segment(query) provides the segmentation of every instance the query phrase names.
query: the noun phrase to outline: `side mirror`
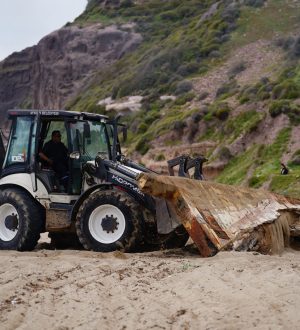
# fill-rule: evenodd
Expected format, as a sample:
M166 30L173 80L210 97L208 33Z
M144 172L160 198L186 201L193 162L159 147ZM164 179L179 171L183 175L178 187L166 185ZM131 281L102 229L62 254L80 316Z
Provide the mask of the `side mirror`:
M68 156L72 159L79 160L80 158L80 152L79 151L75 151L73 152Z

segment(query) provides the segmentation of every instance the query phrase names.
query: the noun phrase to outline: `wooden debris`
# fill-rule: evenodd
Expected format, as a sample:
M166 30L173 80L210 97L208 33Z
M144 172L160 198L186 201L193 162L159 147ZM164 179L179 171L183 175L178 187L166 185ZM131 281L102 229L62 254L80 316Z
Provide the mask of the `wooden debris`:
M267 191L226 185L205 181L200 181L179 177L164 176L142 173L138 179L139 186L142 191L156 197L164 198L172 204L178 217L199 249L201 255L205 257L213 255L221 250L227 249L242 250L253 250L265 253L280 253L289 242L291 228L299 228L300 220L300 200L293 199L271 193Z

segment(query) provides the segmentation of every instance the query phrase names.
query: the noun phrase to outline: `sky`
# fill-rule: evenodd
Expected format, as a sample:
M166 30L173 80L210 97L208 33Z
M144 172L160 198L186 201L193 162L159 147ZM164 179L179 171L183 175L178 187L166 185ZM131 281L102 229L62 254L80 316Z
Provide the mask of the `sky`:
M37 44L40 39L53 31L58 29L65 25L67 22L71 22L84 11L88 0L0 0L0 61L15 51L20 51L27 47Z

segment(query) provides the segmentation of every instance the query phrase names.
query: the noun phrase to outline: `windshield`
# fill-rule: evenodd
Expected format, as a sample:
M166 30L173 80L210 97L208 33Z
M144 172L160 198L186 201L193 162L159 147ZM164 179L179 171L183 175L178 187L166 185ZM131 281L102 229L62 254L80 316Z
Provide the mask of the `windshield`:
M102 157L109 159L109 153L107 137L105 124L99 122L93 121L79 121L75 122L70 122L70 142L72 151L79 151L82 157L86 160L94 160L96 156L100 153Z

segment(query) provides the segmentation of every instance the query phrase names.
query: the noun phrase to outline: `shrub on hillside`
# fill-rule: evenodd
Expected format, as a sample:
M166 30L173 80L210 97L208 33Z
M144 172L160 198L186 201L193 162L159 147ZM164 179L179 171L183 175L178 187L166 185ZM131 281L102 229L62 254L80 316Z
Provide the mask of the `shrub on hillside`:
M225 161L229 161L233 156L230 151L228 147L222 146L224 147L221 147L218 153L218 156L220 160Z
M197 98L198 101L201 101L205 99L209 96L209 92L205 91L202 92L201 91Z
M244 4L248 6L254 7L259 8L257 7L262 7L264 5L265 1L266 0L244 0Z
M164 154L159 154L155 156L154 160L157 161L164 161L165 159L165 158Z
M215 113L215 115L219 120L224 121L229 117L230 109L227 107L222 107L218 109L217 109Z
M269 108L269 112L271 116L272 117L274 118L283 113L285 113L285 114L289 112L291 108L290 101L286 100L280 100L272 102Z
M238 98L238 99L240 103L240 104L244 104L250 101L250 100L249 96L245 95L243 95Z
M147 153L147 152L150 148L149 141L144 137L142 137L138 142L136 145L135 149L141 154L143 155Z
M192 117L192 121L195 123L199 123L197 122L201 121L201 120L203 116L203 114L199 112L192 114L191 119Z
M139 126L138 130L138 134L141 134L146 132L148 128L149 127L145 124L147 123L141 123Z
M213 117L218 119L222 121L226 121L229 116L231 109L227 103L221 102L216 102L209 107L209 111L204 117L205 120L208 121L212 119Z
M261 183L260 181L261 181L259 177L255 175L256 176L252 176L248 181L248 183L249 187L256 188L258 188L259 187Z
M146 116L144 119L145 124L149 125L151 124L156 120L160 118L160 116L159 112L154 111L150 111Z
M176 87L175 94L177 95L181 95L190 91L193 87L193 86L192 82L185 80L180 82L179 82Z
M104 114L108 114L106 113L106 109L105 105L89 104L91 105L87 106L86 111L90 113Z
M298 37L297 37L293 44L288 53L289 58L294 59L299 59L300 57L300 36Z
M300 97L300 86L295 81L291 80L286 80L276 85L275 86L272 91L272 98L275 99L295 99L299 97Z
M256 97L258 90L259 89L255 86L245 86L240 92L238 98L241 103L242 98L243 100L247 100L247 102L250 100L254 99ZM247 103L246 102L242 102L245 103Z
M131 0L122 0L120 3L120 7L123 8L128 8L133 6L134 4L135 3Z
M294 125L299 125L300 123L300 106L292 105L290 112L289 111L288 115L290 119L291 124Z
M292 104L290 100L279 100L272 102L269 108L269 112L272 117L274 118L282 113L288 115L291 124L294 125L298 125L300 122L300 106L293 104Z
M197 72L198 68L199 68L199 64L195 62L191 62L191 63L184 64L179 67L176 73L179 75L184 76L182 77L187 76L193 73Z
M287 37L282 37L278 38L275 42L275 45L282 48L283 50L287 51L288 57L289 59L294 60L300 58L300 36L296 37L289 36Z
M236 80L232 80L229 82L224 84L217 89L216 93L216 97L221 97L223 98L231 96L237 92L238 88Z
M259 88L257 92L257 98L260 100L265 100L270 98L271 97L271 93L275 84L271 83L267 77L263 77L257 85Z
M235 77L238 74L246 70L247 66L246 62L244 61L240 61L236 63L229 69L228 74L229 78L231 79Z
M188 93L184 94L176 99L174 102L174 104L180 106L186 104L188 102L192 101L194 99L195 95L195 94L191 92L192 93Z
M240 11L239 7L235 3L231 3L230 5L224 7L223 11L221 15L222 18L227 22L231 23L235 22L235 21L240 15Z
M275 44L277 47L281 47L282 49L286 51L290 49L294 43L294 38L290 36L286 37L281 37L275 40Z
M186 127L186 123L185 122L181 120L178 120L173 123L173 127L171 127L175 130L181 130Z

